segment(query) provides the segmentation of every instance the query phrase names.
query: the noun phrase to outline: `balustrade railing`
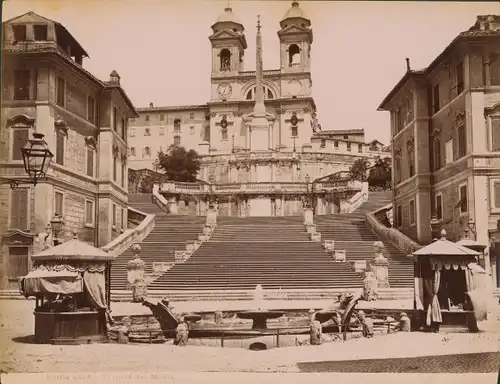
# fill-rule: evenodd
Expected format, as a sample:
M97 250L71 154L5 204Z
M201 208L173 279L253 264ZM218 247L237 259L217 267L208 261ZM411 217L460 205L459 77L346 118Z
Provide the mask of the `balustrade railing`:
M122 234L106 245L100 248L104 251L108 252L111 256L116 257L118 256L134 244L134 243L143 241L150 233L154 229L155 223L155 215L145 213L129 207L129 215L132 215L138 218L142 217L142 220L136 228L125 230Z
M363 190L363 183L356 180L345 179L331 182L308 183L304 182L263 182L227 183L207 184L189 183L171 182L163 183L161 187L161 192L172 193L195 194L221 193L254 192L282 192L319 193L327 191Z

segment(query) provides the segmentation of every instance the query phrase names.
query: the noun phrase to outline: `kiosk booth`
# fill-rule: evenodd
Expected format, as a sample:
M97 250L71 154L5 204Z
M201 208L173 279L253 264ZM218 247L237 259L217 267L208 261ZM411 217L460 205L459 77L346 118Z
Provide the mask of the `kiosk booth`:
M485 270L477 263L481 253L445 239L446 233L443 229L442 238L410 254L414 257L415 277L414 316L413 324L417 328L438 332L440 326L465 326L472 332L477 331L477 321L486 319L488 298L491 294L488 289L488 277Z
M35 329L35 339L37 343L68 344L76 344L108 341L107 330L110 317L109 313L110 293L110 269L112 257L107 253L80 240L75 235L72 240L50 248L32 256L33 266L30 272L26 276L19 278L20 291L26 297L36 297L36 306L34 311Z

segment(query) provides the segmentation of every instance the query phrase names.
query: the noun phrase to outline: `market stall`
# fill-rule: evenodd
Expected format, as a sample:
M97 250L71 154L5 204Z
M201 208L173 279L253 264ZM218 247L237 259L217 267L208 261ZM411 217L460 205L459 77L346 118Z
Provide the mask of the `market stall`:
M103 251L77 239L76 234L73 239L57 246L46 249L32 257L33 268L27 275L19 279L21 293L26 297L36 297L36 305L34 313L35 321L35 340L39 343L68 344L75 344L107 341L107 326L110 319L109 313L110 291L110 269L112 257Z
M411 254L415 259L415 287L414 310L414 323L416 327L437 332L440 326L465 326L471 331L477 331L477 321L485 319L486 311L488 280L485 271L478 264L479 252L446 240L446 233L443 229L441 238Z

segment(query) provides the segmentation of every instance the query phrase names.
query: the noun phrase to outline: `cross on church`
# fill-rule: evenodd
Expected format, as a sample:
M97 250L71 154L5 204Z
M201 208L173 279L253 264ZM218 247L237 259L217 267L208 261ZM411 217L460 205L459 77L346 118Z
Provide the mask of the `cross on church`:
M234 125L234 122L230 121L227 121L227 117L226 115L222 115L222 117L220 121L215 123L216 126L221 128L221 131L223 140L227 140L227 128L230 126Z
M297 133L297 128L298 124L304 121L304 119L298 117L296 112L292 112L292 116L288 119L285 119L285 123L287 123L291 124L292 128L292 136L297 136L298 132Z

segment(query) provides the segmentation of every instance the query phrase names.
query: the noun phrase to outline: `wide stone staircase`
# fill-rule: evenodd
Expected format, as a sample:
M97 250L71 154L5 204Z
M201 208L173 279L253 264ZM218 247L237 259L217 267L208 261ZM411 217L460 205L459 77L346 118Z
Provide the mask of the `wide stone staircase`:
M316 230L321 233L322 241L327 240L333 240L335 249L346 251L346 261L349 262L359 260L368 262L374 258L373 243L382 240L372 232L365 222L365 217L366 213L372 212L390 203L392 194L391 190L383 192L370 192L368 200L359 207L355 212L348 214L343 214L319 216L314 216L314 221L316 225ZM390 243L386 241L384 242L384 256L388 259L389 265L389 283L392 288L412 288L414 283L413 274L413 261Z
M147 290L164 290L168 291L189 290L203 291L214 290L253 290L258 283L265 289L325 289L360 288L362 284L360 276L349 268L348 264L334 262L319 243L311 242L305 230L302 217L251 217L247 218L219 217L217 226L209 241L203 243L185 263L177 264L150 285Z
M143 212L155 214L155 227L151 233L140 243L142 250L139 255L146 265L146 273L150 275L153 271L153 263L160 263L168 265L173 265L175 261L175 251L186 251L186 242L196 240L203 229L206 219L205 217L174 215L167 215L159 208L151 202L151 195L147 194L131 194L129 197L129 206ZM122 290L126 289L127 283L127 263L135 257L130 247L129 249L116 258L112 265L111 276L111 290Z

